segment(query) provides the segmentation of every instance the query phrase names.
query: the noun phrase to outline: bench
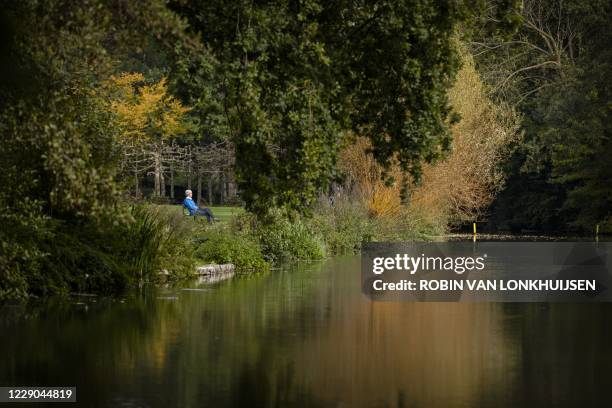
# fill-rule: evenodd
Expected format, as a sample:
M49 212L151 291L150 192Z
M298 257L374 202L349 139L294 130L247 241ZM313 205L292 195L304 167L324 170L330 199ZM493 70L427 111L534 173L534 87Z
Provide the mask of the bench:
M182 212L184 216L193 217L194 221L195 220L202 217L201 216L197 214L191 215L190 214L189 210L183 205L182 206L181 204ZM212 220L213 223L217 222L219 220L213 217Z

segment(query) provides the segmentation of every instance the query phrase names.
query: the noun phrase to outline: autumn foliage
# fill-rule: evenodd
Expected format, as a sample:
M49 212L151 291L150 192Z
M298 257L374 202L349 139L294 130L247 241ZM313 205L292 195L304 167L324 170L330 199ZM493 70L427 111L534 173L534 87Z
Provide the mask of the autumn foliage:
M507 152L507 145L518 137L518 118L514 111L506 106L493 103L487 94L487 90L481 81L470 56L463 54L463 66L449 95L452 105L462 119L452 127L453 140L451 150L444 158L434 163L424 165L422 180L418 185L409 180L396 163L391 165L386 181L381 177L382 169L368 152L371 147L367 139L359 137L342 150L340 157L340 167L347 176L347 183L366 206L371 217L401 220L408 216L421 225L442 224L447 225L469 220L477 220L502 186L504 181L503 175L496 165ZM404 179L409 183L406 203L402 204L400 195Z

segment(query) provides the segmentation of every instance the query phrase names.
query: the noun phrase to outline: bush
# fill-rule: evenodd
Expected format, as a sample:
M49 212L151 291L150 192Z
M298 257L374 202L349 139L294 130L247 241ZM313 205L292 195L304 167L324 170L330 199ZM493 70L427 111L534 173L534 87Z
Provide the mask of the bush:
M44 254L37 245L42 237L49 237L51 229L49 219L41 214L41 203L26 198L21 201L20 213L15 212L10 198L4 193L0 192L0 249L0 301L6 299L15 299L27 297L29 289L28 282L28 276L39 271L41 260Z
M297 216L290 218L284 210L274 209L264 218L258 218L253 214L245 213L235 219L233 228L237 233L245 235L258 242L266 259L274 262L286 259L292 259L311 260L325 258L325 244L319 234L312 228L308 226L304 219Z
M413 206L401 206L390 211L372 211L371 206L372 202L367 202L358 194L341 191L334 196L333 204L325 197L320 200L313 218L308 220L312 230L317 231L323 238L329 254L341 254L359 251L363 242L382 241L430 240L432 235L440 235L444 233L446 226L445 221L431 216L429 212L424 212Z
M192 239L195 227L191 218L184 217L179 213L168 212L159 207L147 206L134 206L132 212L135 222L118 231L122 235L114 237L122 248L117 248L123 259L128 270L127 274L137 280L145 281L156 280L158 272L164 269L169 271L173 277L187 276L193 273L194 261Z
M194 267L193 244L191 240L194 224L179 214L162 213L157 208L146 206L136 206L131 209L131 221L125 222L111 218L100 222L78 221L69 222L56 220L47 223L44 228L33 228L29 230L30 247L19 247L15 245L8 245L4 238L0 237L3 253L0 257L0 298L24 297L28 295L45 296L74 292L117 293L139 282L155 281L162 269L168 270L171 277L181 277L193 274Z
M250 240L243 236L234 234L223 230L212 230L202 234L198 237L201 242L196 246L195 255L199 260L206 262L223 264L224 263L233 263L238 270L265 270L269 269L269 264L264 258L260 248L257 243Z
M368 216L368 212L364 205L356 201L352 201L345 198L338 198L332 206L328 200L321 200L313 218L310 221L313 230L318 231L324 240L326 248L329 254L338 254L351 253L360 249L362 242L372 241L375 233L374 225Z
M46 254L42 262L42 266L37 272L31 274L29 280L30 292L36 295L45 296L56 294L66 294L72 292L83 292L110 293L123 291L132 281L120 263L120 259L110 248L106 249L99 231L92 231L93 226L78 225L61 225L55 232L53 239L45 242L41 245Z

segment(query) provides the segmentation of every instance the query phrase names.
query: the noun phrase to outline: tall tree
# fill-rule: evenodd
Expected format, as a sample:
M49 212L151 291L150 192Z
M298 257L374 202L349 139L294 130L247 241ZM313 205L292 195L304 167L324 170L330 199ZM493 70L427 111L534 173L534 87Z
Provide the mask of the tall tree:
M612 76L610 65L612 7L608 1L546 0L527 0L522 11L522 23L514 38L482 37L473 43L484 76L500 97L514 104L523 113L525 138L517 146L513 158L505 165L510 176L506 191L499 196L494 209L496 223L520 228L569 229L592 230L597 223L610 222L612 186L609 167L605 158L611 153L610 134L610 83Z
M124 73L118 76L111 76L107 88L110 99L110 109L116 114L121 131L117 140L127 149L135 149L143 151L150 161L150 166L154 171L154 180L155 184L154 193L158 197L163 195L165 185L163 180L165 172L163 158L164 147L173 139L189 130L186 115L190 109L182 105L180 101L168 93L166 77L157 82L146 85L144 76L139 73Z
M215 56L221 85L219 89L230 135L236 147L236 175L242 195L250 209L262 213L272 205L284 205L301 210L307 210L317 195L333 177L341 132L356 130L370 138L374 155L386 167L392 157L397 157L403 168L418 180L422 161L432 161L449 147L449 124L454 120L446 93L459 66L459 59L452 39L458 24L467 20L485 2L477 1L443 2L421 1L282 1L256 2L243 0L235 2L185 0L172 2L172 7L188 20Z
M164 0L149 0L146 8L140 3L117 0L8 0L0 10L0 133L2 147L0 154L0 298L7 290L23 294L31 284L42 290L44 282L49 290L56 290L67 282L60 280L69 272L62 270L55 276L48 269L60 270L55 263L62 255L73 256L73 248L57 247L61 242L55 239L60 229L78 232L85 223L92 232L109 216L115 221L129 219L119 202L120 190L117 180L118 156L114 140L119 130L98 91L100 83L118 70L118 62L126 60L126 56L142 53L148 43L154 42L172 56L176 44L180 42L183 54L199 48L198 42L185 35L183 22L167 8ZM52 246L61 251L54 260L48 254Z

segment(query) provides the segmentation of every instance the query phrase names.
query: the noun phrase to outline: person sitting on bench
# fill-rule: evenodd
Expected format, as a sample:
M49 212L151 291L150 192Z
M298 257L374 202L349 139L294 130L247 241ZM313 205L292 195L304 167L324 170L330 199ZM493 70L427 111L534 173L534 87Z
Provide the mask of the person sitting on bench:
M214 220L214 216L209 208L199 208L192 198L193 194L191 190L185 190L185 198L183 202L183 206L189 211L189 216L203 215L205 216L210 224Z

